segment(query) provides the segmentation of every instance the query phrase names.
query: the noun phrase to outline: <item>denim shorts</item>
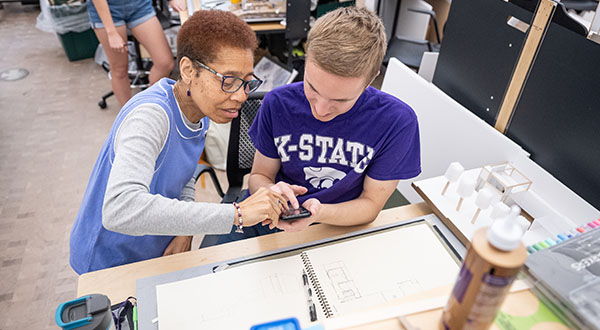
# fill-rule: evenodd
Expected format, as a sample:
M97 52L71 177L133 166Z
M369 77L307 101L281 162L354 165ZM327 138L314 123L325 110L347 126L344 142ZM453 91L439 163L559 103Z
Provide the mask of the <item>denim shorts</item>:
M156 15L155 11L152 5L152 0L107 0L110 12L115 26L127 25L127 28L131 29L145 22ZM91 25L93 29L104 28L104 26L93 4L93 1L87 1L88 13Z

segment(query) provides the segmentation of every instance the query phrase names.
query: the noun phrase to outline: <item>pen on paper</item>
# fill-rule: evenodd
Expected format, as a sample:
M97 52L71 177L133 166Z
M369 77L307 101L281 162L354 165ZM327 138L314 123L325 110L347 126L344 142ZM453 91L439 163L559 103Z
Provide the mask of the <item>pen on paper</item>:
M302 277L303 284L307 298L308 309L311 322L317 321L317 316L316 307L313 301L312 296L312 292L309 285L308 277L304 269L303 268Z
M213 267L213 273L214 273L225 270L226 269L229 267L229 264L225 263L223 264L221 264L217 266Z

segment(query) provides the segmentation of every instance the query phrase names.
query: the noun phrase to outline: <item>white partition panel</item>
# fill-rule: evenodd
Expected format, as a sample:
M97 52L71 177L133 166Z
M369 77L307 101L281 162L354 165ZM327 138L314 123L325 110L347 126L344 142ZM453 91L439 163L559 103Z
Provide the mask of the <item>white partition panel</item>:
M395 58L391 58L382 84L382 90L399 98L412 107L418 116L420 130L422 173L414 181L443 175L448 165L454 161L460 162L466 170L500 162L510 161L533 181L532 187L559 218L563 216L578 224L586 223L600 217L600 212L565 186L528 157L528 153L514 142L459 104L434 85L425 80ZM411 179L398 184L399 191L412 203L423 201L410 186Z

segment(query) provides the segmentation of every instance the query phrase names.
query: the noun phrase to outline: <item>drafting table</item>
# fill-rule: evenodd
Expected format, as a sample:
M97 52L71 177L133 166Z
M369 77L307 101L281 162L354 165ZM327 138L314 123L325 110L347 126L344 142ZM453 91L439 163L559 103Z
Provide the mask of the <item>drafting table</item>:
M77 295L80 296L91 293L103 293L116 303L136 294L136 280L189 268L232 259L238 257L255 255L261 253L323 239L338 236L352 232L380 226L423 216L431 213L431 209L424 203L418 203L382 211L374 222L365 225L349 227L339 227L322 224L312 226L299 233L287 233L283 232L182 253L88 273L79 277ZM437 323L441 314L441 306L428 310L433 306L444 304L451 290L451 285L415 295L391 304L390 308L397 308L410 314L407 318L412 324L423 329L437 328ZM505 303L512 310L516 310L536 299L531 292L525 290L511 294ZM398 319L389 319L374 324L375 328L385 327L402 329ZM343 326L344 322L352 322L346 317L331 319ZM425 312L409 313L412 310L425 308Z
M255 23L248 23L251 27L256 33L281 33L285 32L285 26L277 22L259 22ZM190 14L202 7L200 0L187 0L188 10L180 12L180 19L182 26L188 18Z

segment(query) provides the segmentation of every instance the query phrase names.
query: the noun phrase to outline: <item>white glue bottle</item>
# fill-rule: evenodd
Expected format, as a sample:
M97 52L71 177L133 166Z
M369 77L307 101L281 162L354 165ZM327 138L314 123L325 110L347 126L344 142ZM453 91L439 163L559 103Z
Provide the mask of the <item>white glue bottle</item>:
M508 216L494 222L490 228L480 228L474 234L456 282L442 316L440 323L440 329L489 329L511 285L527 258L527 251L521 240L523 233L523 229L517 221L520 211L519 207L513 206Z

